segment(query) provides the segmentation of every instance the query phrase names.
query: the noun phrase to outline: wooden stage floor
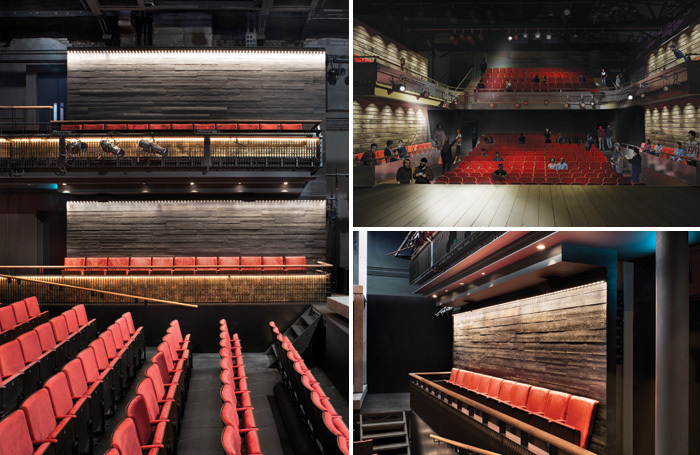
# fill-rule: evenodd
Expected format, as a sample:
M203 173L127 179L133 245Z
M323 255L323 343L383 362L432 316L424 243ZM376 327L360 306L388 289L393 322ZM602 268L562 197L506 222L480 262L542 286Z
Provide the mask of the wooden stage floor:
M685 186L620 186L602 185L598 186L562 185L381 185L374 188L354 189L354 227L361 227L495 227L689 227L700 226L700 188Z

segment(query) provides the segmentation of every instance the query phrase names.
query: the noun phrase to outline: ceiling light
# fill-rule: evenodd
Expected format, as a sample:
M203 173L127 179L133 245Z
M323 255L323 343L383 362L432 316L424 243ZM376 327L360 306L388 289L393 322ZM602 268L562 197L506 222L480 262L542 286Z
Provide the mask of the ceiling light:
M433 298L437 298L437 295L435 294L432 295Z
M466 283L461 282L458 284L463 285Z
M633 99L633 95L631 94L629 94L627 98L628 100L632 100Z
M528 33L526 32L522 34L522 37L523 39L527 39L528 37Z
M65 181L63 184L62 182L62 186L66 186L66 185Z
M195 183L194 182L190 182L190 184L192 187Z
M513 40L513 36L511 35L509 35L508 38L509 41L512 41Z
M544 244L540 244L535 247L539 250L543 250L545 249L545 245Z
M544 105L548 105L549 103L549 102L546 98L544 101Z
M285 193L289 191L286 189L283 189L280 191Z
M547 33L546 36L546 40L550 40L552 39L552 35L549 33Z
M641 98L645 98L645 93L643 93L641 94L640 95Z
M571 106L570 105L567 101L567 103L564 103L564 108L567 109Z
M514 104L515 108L519 108L521 105L519 102L515 102Z
M585 108L585 102L583 101L581 101L580 104L579 104L582 109Z
M496 106L497 105L493 102L492 101L489 105L490 108L495 108Z
M286 181L282 183L285 185L286 185L289 183Z
M541 39L541 35L539 31L538 30L535 34L535 39Z

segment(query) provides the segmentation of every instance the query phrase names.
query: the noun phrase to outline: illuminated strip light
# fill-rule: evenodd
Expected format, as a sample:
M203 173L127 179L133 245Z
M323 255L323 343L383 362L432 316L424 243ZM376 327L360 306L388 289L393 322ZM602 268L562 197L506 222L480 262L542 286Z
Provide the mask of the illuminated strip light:
M168 64L172 65L205 64L215 66L235 64L245 70L245 64L252 64L267 63L278 68L281 63L287 65L294 63L300 67L317 67L325 71L325 64L326 56L325 51L257 51L181 50L122 51L102 50L75 51L69 50L67 54L67 64L69 69L74 65L98 66L107 65L115 65Z

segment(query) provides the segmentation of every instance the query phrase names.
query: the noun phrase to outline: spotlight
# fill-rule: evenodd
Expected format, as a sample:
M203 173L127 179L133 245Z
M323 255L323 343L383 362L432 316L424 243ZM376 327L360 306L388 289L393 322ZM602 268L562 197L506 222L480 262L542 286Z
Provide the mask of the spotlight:
M166 156L168 152L166 148L162 147L155 143L155 140L145 140L141 139L138 144L143 151L147 153L151 153L159 155L162 157Z
M528 39L528 33L526 32L522 34L522 38L524 39Z
M549 33L547 33L546 36L546 40L550 40L552 39L552 35Z
M71 157L77 156L82 152L87 152L88 148L87 144L79 140L76 141L66 142L65 149L65 155Z
M393 84L392 87L393 91L405 92L406 88L404 84L403 83L399 83L397 84Z
M336 85L340 72L338 68L331 68L331 69L327 71L326 77L327 81L330 85Z
M437 298L437 295L435 294L432 295L433 298Z
M579 104L582 109L586 109L585 108L586 105L584 101L581 101L580 104Z
M524 106L528 106L529 105L529 101L528 100L524 100L523 104Z
M493 102L492 101L489 105L490 108L495 108L496 106L497 105Z
M645 93L644 93L640 94L641 99L642 98L645 98L646 94L645 96Z
M632 100L633 99L633 95L631 94L629 94L627 98L628 100Z
M541 39L541 34L538 30L535 34L535 39Z
M568 109L570 106L571 105L567 102L566 104L565 102L563 107L566 109Z
M668 90L669 92L669 86L667 85L666 84L663 88L663 90L667 92Z
M521 104L519 102L515 102L514 104L515 108L520 108Z
M119 148L117 144L112 142L108 140L101 140L100 145L102 152L107 154L114 155L118 157L122 157L125 153L123 149Z
M549 103L549 102L546 98L544 101L544 105L548 105Z
M512 41L513 40L513 36L511 35L509 35L508 38L509 41Z
M545 245L544 244L540 244L535 247L539 250L543 250L545 249Z

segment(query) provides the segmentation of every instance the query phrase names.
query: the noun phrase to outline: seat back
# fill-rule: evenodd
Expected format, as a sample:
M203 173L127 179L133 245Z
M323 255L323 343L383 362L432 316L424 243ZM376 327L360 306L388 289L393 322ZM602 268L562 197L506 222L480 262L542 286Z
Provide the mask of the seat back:
M555 391L550 391L544 412L544 416L551 420L564 420L569 402L570 403L571 395L566 393Z
M47 439L56 427L56 419L51 402L50 394L46 388L42 388L31 395L22 403L21 408L25 413L30 434L33 441Z
M172 275L173 271L172 267L173 265L173 257L152 257L152 265L154 266L152 270L152 274L168 275ZM158 268L155 267L158 266Z
M124 347L124 341L121 332L117 324L113 324L108 327L107 331L111 332L115 347L120 352Z
M14 309L9 305L0 308L0 331L4 332L13 328L18 325L17 324L14 314Z
M217 266L218 258L216 257L196 257L196 266ZM196 274L201 275L214 275L218 272L216 267L208 267L206 268L197 268L195 271Z
M162 400L166 395L165 387L162 378L158 365L152 364L146 371L146 377L151 379L156 396L158 400Z
M53 330L50 323L45 323L36 327L35 330L38 335L42 351L44 352L55 349L57 344Z
M152 257L130 257L130 266L129 275L149 275L151 272L150 267L152 263Z
M26 304L24 300L12 303L11 306L14 312L15 319L18 324L26 323L29 319L29 316Z
M170 349L171 356L174 360L178 358L177 351L178 347L178 343L175 336L171 333L168 333L164 336L163 336L162 340L167 343Z
M62 313L63 317L65 318L66 324L69 334L73 334L78 332L80 330L80 326L78 321L77 314L71 309Z
M69 266L78 267L80 268L64 268L63 274L68 275L84 275L85 257L65 257L64 260L64 266Z
M33 296L26 299L25 300L29 317L32 318L39 316L41 313L37 298Z
M148 445L152 438L152 431L147 407L145 399L142 395L136 395L129 403L127 407L127 416L133 420L136 430L140 446L141 445Z
M175 268L173 274L185 274L190 275L194 274L195 257L174 257L174 266L186 267L188 268Z
M105 257L86 257L86 267L85 274L90 275L106 275L106 267L108 263L108 259Z
M67 416L73 406L73 402L65 373L60 371L48 379L44 385L49 394L53 408L55 414L59 416Z
M40 357L43 353L37 332L33 330L18 337L17 340L19 343L25 364L31 363Z
M49 322L53 331L55 338L57 342L63 341L69 338L70 335L65 317L63 315L59 315L59 316L52 318Z
M12 413L0 421L0 441L3 441L0 445L0 455L33 455L35 451L32 443L32 439L29 430L26 417L24 411L20 409Z
M107 355L110 360L116 358L118 354L113 335L111 331L107 330L99 335L99 338L103 340L104 345Z
M164 359L168 370L174 369L175 363L172 357L169 346L167 342L161 342L157 347L158 352L163 353Z
M98 365L94 349L89 346L79 353L77 357L80 361L87 381L90 382L98 381L100 378L100 374Z
M489 385L492 377L487 375L483 375L480 379L479 384L477 390L478 393L482 394L486 394L488 391Z
M107 274L114 275L127 275L130 258L128 257L109 257L107 266L112 267L120 267L118 268L111 268L107 269Z
M549 393L549 389L544 388L540 387L531 387L528 398L527 403L526 409L530 412L535 413L540 413L544 411Z
M177 319L173 319L170 324L169 329L172 329L172 333L175 335L176 339L178 342L182 342L184 339L179 322Z
M489 385L487 393L488 396L494 398L498 397L499 392L503 382L503 379L501 378L492 377L489 383Z
M449 379L448 378L447 382L454 384L456 383L458 371L459 372L463 371L461 370L456 368L452 368L451 371Z
M577 396L572 396L569 403L565 423L570 426L579 430L581 434L580 447L587 448L593 428L593 423L599 402L595 400Z
M88 385L85 376L81 361L76 358L67 363L63 368L63 372L65 373L72 396L77 397L84 396L88 389Z
M262 264L262 258L259 256L241 256L240 261L240 266L258 266ZM241 273L246 274L253 274L260 273L262 269L258 267L248 267L244 268L241 268Z
M114 448L118 449L121 455L142 455L143 452L139 443L139 439L136 427L134 422L131 418L127 417L117 426L112 435L112 444Z
M136 331L132 316L130 312L127 312L122 315L127 324L128 330L130 335L133 335Z
M463 378L466 372L465 370L459 369L458 369L455 375L456 376L454 381L449 381L458 385L462 383ZM452 373L451 376L452 378Z
M508 380L504 380L501 385L499 392L498 399L501 401L507 402L511 401L511 396L512 392L515 382Z
M222 444L226 455L238 455L242 454L241 447L242 443L238 429L231 426L225 426L222 436Z
M461 381L457 384L461 387L466 389L468 386L474 374L473 372L469 371L465 371Z
M0 377L3 379L18 373L24 369L25 365L24 359L19 341L13 340L0 346Z
M264 256L262 259L262 264L265 266L281 266L284 264L283 257L279 256ZM284 267L275 267L263 269L263 273L268 274L279 274L284 273Z
M89 321L88 317L87 316L85 307L83 304L79 304L74 306L73 309L77 316L80 326L82 326L86 325Z
M511 393L511 405L519 407L525 407L527 403L528 397L531 387L530 385L519 383L515 383L515 384Z
M474 373L471 377L468 384L468 389L474 391L476 391L478 387L480 380L483 375L479 373Z
M150 420L154 420L157 419L159 409L158 402L152 382L150 378L146 377L141 381L137 387L137 394L141 395L144 399Z
M120 331L122 339L124 342L128 342L131 338L130 332L129 329L128 324L125 318L123 316L116 320L116 324L118 327Z
M218 263L219 267L218 272L221 274L236 274L240 273L240 267L231 267L240 265L240 259L238 256L230 257L218 257Z
M93 351L97 365L100 370L104 370L109 368L109 360L105 346L103 338L98 338L88 345Z
M170 382L170 376L168 366L164 354L161 352L159 352L152 357L153 364L157 365L160 376L163 383L167 383Z

